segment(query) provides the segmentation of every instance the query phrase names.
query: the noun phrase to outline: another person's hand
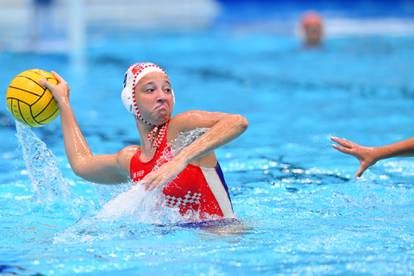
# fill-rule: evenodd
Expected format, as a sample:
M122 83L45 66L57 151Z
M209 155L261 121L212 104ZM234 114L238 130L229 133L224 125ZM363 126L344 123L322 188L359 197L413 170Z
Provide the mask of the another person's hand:
M144 185L146 190L153 190L156 188L161 187L169 183L186 167L188 163L184 160L175 158L170 161L166 163L161 166L156 170L151 172L145 177L144 177L142 181Z
M358 170L355 175L356 177L360 177L364 172L367 168L375 164L379 160L374 147L370 147L362 146L353 142L349 141L345 139L335 137L331 137L331 140L337 143L332 145L332 147L339 151L353 156L357 158L360 162L360 166Z
M45 79L42 79L39 81L41 85L49 89L52 93L59 107L60 107L62 103L68 102L70 91L69 87L68 87L67 83L60 75L53 71L50 72L56 77L57 81L58 81L56 85L52 84Z

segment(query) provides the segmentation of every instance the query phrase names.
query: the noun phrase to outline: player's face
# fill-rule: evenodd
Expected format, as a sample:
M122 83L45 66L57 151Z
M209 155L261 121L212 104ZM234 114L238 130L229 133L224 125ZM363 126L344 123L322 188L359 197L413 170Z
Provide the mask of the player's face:
M138 107L144 119L155 125L160 125L168 121L171 115L173 106L173 97L171 85L168 78L164 73L158 72L152 72L144 76L137 84L134 92Z

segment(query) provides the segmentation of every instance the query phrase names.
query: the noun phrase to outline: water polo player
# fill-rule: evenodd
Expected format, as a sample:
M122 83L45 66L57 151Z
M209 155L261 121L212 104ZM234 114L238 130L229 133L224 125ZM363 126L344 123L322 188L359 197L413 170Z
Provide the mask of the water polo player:
M321 16L317 13L312 11L304 14L301 20L301 24L304 42L305 47L316 47L321 45L322 44L323 36L323 20Z
M138 63L130 66L125 74L124 85L121 95L123 103L128 110L134 116L142 145L131 145L114 154L104 155L93 155L77 123L69 101L69 89L65 80L53 71L59 83L55 85L42 80L42 84L51 90L57 102L61 112L61 121L66 153L73 171L79 176L91 182L106 184L124 183L130 180L141 185L145 185L145 189L150 190L161 188L164 195L165 206L177 208L181 214L196 213L201 218L233 218L234 214L227 187L220 166L217 161L213 150L237 137L247 128L248 122L243 116L216 112L196 111L188 111L171 117L174 101L174 94L168 76L165 71L155 64L151 63ZM174 140L179 133L198 128L209 128L206 132L171 158L164 158L171 151L169 142Z

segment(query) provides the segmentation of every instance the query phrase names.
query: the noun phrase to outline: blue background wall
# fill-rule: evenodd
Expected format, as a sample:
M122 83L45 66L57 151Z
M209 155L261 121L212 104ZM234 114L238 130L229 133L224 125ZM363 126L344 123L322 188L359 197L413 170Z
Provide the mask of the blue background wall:
M342 1L338 0L320 0L300 1L278 0L219 0L219 2L223 4L227 12L232 10L232 12L241 11L247 15L254 16L265 15L277 11L280 13L286 13L299 12L305 9L314 9L319 11L343 13L349 16L385 16L414 17L414 1L410 0L398 0L394 1L384 0L367 0L363 1L353 0Z

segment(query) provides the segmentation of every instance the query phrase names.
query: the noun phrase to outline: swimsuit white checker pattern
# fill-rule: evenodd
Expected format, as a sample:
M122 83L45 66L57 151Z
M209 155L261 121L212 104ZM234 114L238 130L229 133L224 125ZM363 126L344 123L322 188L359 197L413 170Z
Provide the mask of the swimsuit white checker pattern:
M192 203L200 204L201 193L191 193L191 191L188 191L184 198L167 195L165 195L165 199L166 205L167 206L171 208L178 208L182 207L183 208L188 204L194 204Z

